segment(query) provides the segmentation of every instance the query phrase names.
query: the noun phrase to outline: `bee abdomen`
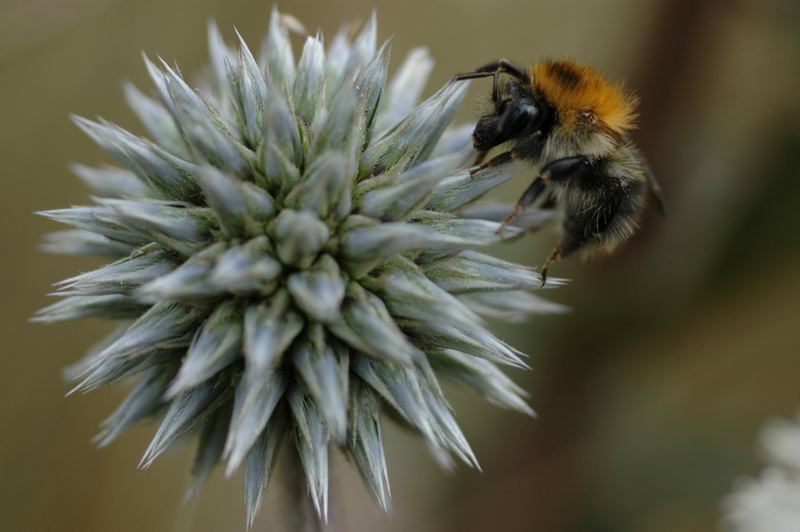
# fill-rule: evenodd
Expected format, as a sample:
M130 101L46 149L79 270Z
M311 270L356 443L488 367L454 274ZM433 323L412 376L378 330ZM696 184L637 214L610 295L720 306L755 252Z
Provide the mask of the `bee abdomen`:
M564 224L564 237L561 256L566 257L580 251L585 256L601 250L610 253L621 243L628 239L636 231L641 213L644 205L645 187L643 183L638 181L628 181L620 182L605 176L607 187L589 202L575 203L567 208Z

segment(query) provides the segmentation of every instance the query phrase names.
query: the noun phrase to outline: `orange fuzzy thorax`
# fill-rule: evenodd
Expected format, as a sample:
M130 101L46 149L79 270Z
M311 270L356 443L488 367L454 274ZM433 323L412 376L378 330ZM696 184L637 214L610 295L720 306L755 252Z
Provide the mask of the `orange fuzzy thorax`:
M620 85L609 83L591 67L581 66L569 61L545 61L536 63L531 70L534 90L541 92L550 103L555 107L561 118L565 127L570 128L574 127L581 113L588 111L592 112L603 126L615 134L619 135L635 127L637 99L634 95L627 93Z

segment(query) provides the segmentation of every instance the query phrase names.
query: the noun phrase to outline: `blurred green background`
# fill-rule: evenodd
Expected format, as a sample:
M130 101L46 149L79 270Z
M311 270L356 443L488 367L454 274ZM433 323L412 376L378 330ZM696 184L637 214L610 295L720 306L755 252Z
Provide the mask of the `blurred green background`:
M525 63L543 56L573 57L626 80L643 98L640 141L665 189L668 217L647 216L642 231L617 256L585 265L567 261L553 270L574 280L569 287L549 295L573 308L569 315L538 318L524 325L496 324L501 336L532 355L533 372L514 375L531 393L537 421L497 410L458 388L450 391L460 421L483 466L483 474L462 468L449 475L438 470L419 442L396 428L388 428L388 454L396 514L388 519L373 506L354 471L341 458L335 462L332 484L335 531L377 531L695 532L718 529L721 499L737 477L759 469L753 450L755 431L766 417L792 414L800 403L800 27L800 4L796 0L420 1L393 2L286 0L279 7L331 36L343 21L364 20L377 7L381 38L393 37L394 66L412 46L427 44L437 61L429 93L455 73L501 56ZM25 322L48 299L43 295L53 282L98 264L90 260L48 256L35 249L41 234L55 227L30 212L85 202L87 191L66 171L69 161L106 162L104 155L67 120L68 113L103 116L141 132L122 98L121 83L126 78L147 87L139 49L179 62L184 73L198 72L206 60L205 23L214 16L230 39L233 25L254 45L265 30L271 5L252 0L1 0L0 5L0 152L2 159L0 182L3 303L0 307L0 503L3 531L244 531L241 478L215 477L200 496L185 505L181 497L189 484L190 452L178 448L145 473L134 468L155 427L138 427L108 449L96 450L89 441L98 423L125 395L119 388L66 399L60 368L74 361L108 326L98 321L45 326ZM293 503L281 489L275 480L254 530L282 531ZM557 238L547 232L502 248L500 254L538 265ZM522 176L494 195L512 201L527 184ZM466 104L461 121L475 115ZM475 98L488 88L476 82Z

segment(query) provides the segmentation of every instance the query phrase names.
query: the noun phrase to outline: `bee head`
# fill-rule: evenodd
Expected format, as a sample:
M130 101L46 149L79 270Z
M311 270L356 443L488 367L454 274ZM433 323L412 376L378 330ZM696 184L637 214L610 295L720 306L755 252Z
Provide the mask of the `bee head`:
M569 61L556 61L548 60L534 65L532 72L534 90L543 95L556 110L561 120L562 126L571 131L580 132L606 132L617 138L635 126L637 98L628 92L620 85L610 83L590 67L581 66Z

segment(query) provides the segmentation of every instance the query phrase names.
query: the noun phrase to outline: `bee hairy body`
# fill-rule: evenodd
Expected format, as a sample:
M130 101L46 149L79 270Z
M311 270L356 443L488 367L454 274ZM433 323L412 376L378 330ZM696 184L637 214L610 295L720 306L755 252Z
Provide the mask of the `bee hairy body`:
M526 71L504 60L487 64L471 73L460 75L456 80L493 76L492 109L478 120L473 135L473 144L479 154L477 163L482 161L490 149L507 144L508 150L471 170L473 174L484 168L513 160L524 160L539 169L539 174L517 203L515 208L504 221L500 230L524 209L542 197L561 212L562 239L542 268L543 284L549 265L554 261L575 254L585 258L601 252L609 253L635 233L649 193L654 196L660 208L659 188L639 150L629 138L635 123L637 99L617 85L609 83L592 69L567 61L543 61Z

